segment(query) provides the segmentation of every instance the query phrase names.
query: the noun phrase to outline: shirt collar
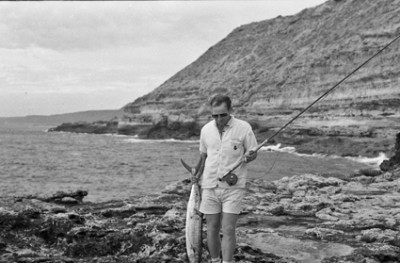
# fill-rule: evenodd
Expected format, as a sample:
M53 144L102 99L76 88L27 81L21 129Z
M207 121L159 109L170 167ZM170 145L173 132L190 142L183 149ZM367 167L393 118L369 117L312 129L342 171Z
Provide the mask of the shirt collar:
M233 121L234 117L232 114L231 117L227 124L225 125L227 126L231 126Z
M231 125L232 127L232 123L234 119L234 116L232 115L230 115L231 117L227 124L225 125L224 130L230 127ZM214 122L215 126L217 126L216 123L215 119Z

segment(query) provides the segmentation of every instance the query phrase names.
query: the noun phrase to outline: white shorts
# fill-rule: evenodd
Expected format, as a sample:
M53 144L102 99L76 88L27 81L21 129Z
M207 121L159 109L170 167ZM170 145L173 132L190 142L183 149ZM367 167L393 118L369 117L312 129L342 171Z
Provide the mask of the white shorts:
M217 188L206 189L202 189L200 209L199 209L201 213L206 214L218 214L222 212L227 213L236 214L240 214L242 207L242 201L244 194L246 190L242 188L236 188L232 189L226 188L221 188L217 187Z

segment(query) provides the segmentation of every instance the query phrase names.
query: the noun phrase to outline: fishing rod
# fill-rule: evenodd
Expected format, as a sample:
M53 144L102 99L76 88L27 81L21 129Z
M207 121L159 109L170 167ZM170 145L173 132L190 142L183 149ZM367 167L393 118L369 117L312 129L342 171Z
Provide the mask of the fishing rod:
M377 56L392 44L400 38L400 35L399 35L391 41L372 56L356 68L337 83L331 88L324 93L308 106L305 108L288 122L272 135L265 140L256 147L253 151L256 152L266 144L273 138L276 136L303 114L305 112L311 108L314 105L321 100L330 93L342 83L346 80L352 75L365 65L370 61ZM242 159L233 168L224 174L222 178L226 178L226 176L228 176L241 165L246 160Z

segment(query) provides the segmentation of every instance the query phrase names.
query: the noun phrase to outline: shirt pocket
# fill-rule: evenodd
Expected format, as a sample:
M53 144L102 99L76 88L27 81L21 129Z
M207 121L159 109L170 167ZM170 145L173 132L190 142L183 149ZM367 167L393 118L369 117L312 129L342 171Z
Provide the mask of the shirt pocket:
M228 155L232 158L238 158L242 156L243 154L243 141L239 139L230 139L228 145L228 147L227 151Z

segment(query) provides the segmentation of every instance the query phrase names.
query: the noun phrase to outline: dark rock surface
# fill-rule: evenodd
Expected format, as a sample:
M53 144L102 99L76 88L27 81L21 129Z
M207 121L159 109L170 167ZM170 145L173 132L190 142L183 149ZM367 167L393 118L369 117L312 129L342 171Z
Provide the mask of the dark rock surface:
M311 154L316 153L341 156L360 156L375 157L382 153L389 155L393 155L393 147L394 141L393 136L385 135L384 137L380 137L370 131L364 133L356 128L337 127L332 129L327 128L323 129L312 127L304 127L295 126L287 128L275 137L270 143L274 144L279 143L283 146L290 146L295 147L297 152ZM78 123L65 123L49 130L51 132L62 131L67 132L105 134L106 133L136 136L141 139L167 139L171 138L181 140L198 140L200 134L201 124L194 120L189 122L176 120L166 122L160 121L153 124L120 125L116 124ZM273 134L281 127L269 127L261 126L257 123L251 122L258 141L260 143Z
M87 122L62 123L62 124L48 130L50 132L68 132L81 133L104 134L110 134L115 133L117 132L117 128L118 122L112 121L102 121L100 122L95 122L91 123Z
M396 141L394 149L394 155L388 160L383 161L380 167L382 171L387 171L399 166L400 166L400 133L398 133L396 137Z
M90 123L86 122L64 123L48 130L50 132L70 132L79 133L102 134L115 134L137 136L141 139L167 139L171 138L176 139L195 139L199 137L201 128L200 124L193 119L181 114L182 115L158 115L154 117L151 123L147 123L145 122L126 125L122 122L119 122L115 120L107 121L101 121Z
M235 262L309 262L345 262L397 262L400 257L400 210L397 205L400 200L400 168L383 173L378 171L363 171L340 178L307 174L284 178L270 183L257 179L249 182L244 209L238 221L238 245L235 254ZM85 203L82 199L88 192L82 191L67 193L59 192L50 196L0 197L0 262L166 262L186 262L184 229L186 204L190 190L189 179L167 186L161 195L131 197L127 200L118 200L101 203ZM209 259L206 249L203 254L204 260ZM206 246L206 238L202 241Z

